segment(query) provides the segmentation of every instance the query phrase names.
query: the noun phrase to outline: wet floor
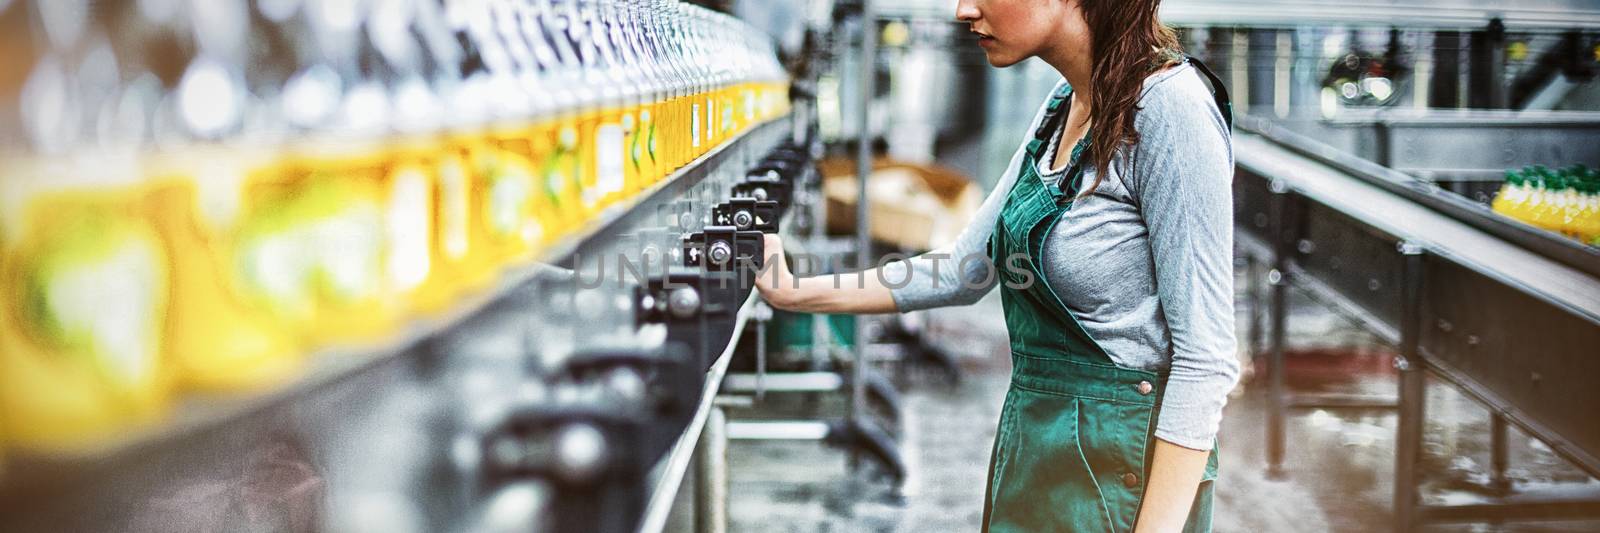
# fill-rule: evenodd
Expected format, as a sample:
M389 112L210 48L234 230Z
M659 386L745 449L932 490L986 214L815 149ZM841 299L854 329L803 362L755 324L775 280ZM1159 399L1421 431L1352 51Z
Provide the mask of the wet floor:
M1010 373L998 300L992 296L974 307L933 311L930 336L942 347L962 357L963 379L953 386L935 372L914 368L899 372L904 398L900 441L910 475L898 488L884 479L869 460L853 471L844 451L815 442L739 441L729 443L729 531L851 531L895 532L976 531L980 521L985 474L999 408ZM1247 378L1228 406L1220 435L1222 472L1216 488L1216 532L1294 531L1303 532L1388 531L1391 527L1395 423L1393 411L1296 411L1289 420L1284 480L1265 476L1266 397L1247 366ZM1434 504L1474 503L1505 494L1563 493L1600 495L1600 484L1556 456L1549 448L1511 428L1506 489L1497 488L1489 473L1489 412L1443 383L1429 380L1423 465L1423 501ZM1390 348L1325 307L1292 290L1290 299L1288 380L1293 390L1393 395L1396 387ZM756 410L730 411L730 420L748 417L833 416L845 411L843 401L771 398ZM1600 531L1600 522L1521 522L1504 524L1430 525L1425 531L1517 532ZM1242 295L1239 320L1242 359L1246 337Z

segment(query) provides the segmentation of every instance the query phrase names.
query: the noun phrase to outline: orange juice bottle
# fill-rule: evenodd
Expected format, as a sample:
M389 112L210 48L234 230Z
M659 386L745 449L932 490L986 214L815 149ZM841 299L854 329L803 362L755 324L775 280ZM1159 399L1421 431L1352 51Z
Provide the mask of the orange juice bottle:
M187 389L217 392L247 391L281 383L296 375L302 366L301 347L285 323L267 310L243 297L239 291L235 233L239 225L239 207L247 201L245 186L251 168L264 163L266 153L240 148L200 147L167 154L153 172L157 179L150 192L156 226L169 246L173 275L167 324L168 356L177 371L180 384Z
M535 125L530 133L536 148L533 161L536 167L541 191L547 198L559 222L558 231L550 236L552 241L564 238L581 229L593 212L584 202L584 190L582 180L585 165L579 149L575 116L578 115L569 103L575 100L569 92L555 91L554 105L535 117Z
M423 312L434 313L444 311L454 306L459 296L479 292L489 283L489 268L483 264L482 244L478 239L475 230L473 177L463 153L465 149L453 133L440 140L441 145L432 159L437 201L433 215L433 227L435 234L437 271L439 275L450 280L444 290L418 298Z
M462 282L464 276L450 268L465 259L470 241L465 220L469 198L465 172L459 159L442 139L419 127L408 130L390 144L385 179L386 275L393 291L407 301L404 308L433 315L446 310L471 284Z
M446 125L446 131L436 158L439 193L436 229L439 236L441 269L457 281L459 294L476 294L485 289L496 277L499 267L489 248L486 220L488 178L481 173L475 157L486 151L489 105L484 94L488 85L487 76L479 74L461 80L446 97L452 110ZM455 302L441 301L440 308L447 308Z
M657 89L653 85L641 94L641 107L639 113L638 131L628 149L630 161L636 166L641 190L649 188L661 180L663 174L656 159L656 122L661 106Z
M304 142L299 153L263 170L267 175L249 184L242 233L245 243L238 260L245 266L248 290L284 315L313 346L352 342L363 343L377 340L392 332L402 311L388 276L387 256L390 231L387 222L385 180L389 177L383 150L375 141L343 136L329 136Z
M738 96L739 87L730 73L724 69L722 76L723 87L720 94L722 102L721 135L724 142L732 138L738 133L742 116Z
M468 152L467 161L475 193L473 211L485 255L496 276L504 268L525 258L544 242L545 232L535 215L533 204L535 197L535 168L530 160L494 141L502 134L490 132L483 141L473 144Z
M628 173L625 161L626 131L634 121L632 110L628 109L621 96L611 90L602 92L603 98L599 103L599 109L588 144L588 148L592 163L590 167L594 174L592 183L598 190L598 205L603 209L623 199L628 186Z
M58 158L8 161L0 182L0 201L5 207L5 246L0 251L0 381L0 418L7 420L7 439L14 447L39 450L60 450L94 446L123 432L160 420L170 407L173 373L164 355L173 273L169 250L152 221L146 186L133 160Z
M625 22L628 38L627 42L635 64L633 72L635 81L639 87L639 100L641 107L639 114L639 131L634 144L630 149L630 157L638 162L639 172L643 188L648 188L662 180L666 173L657 157L657 123L662 116L664 101L663 67L658 49L653 46L646 23L648 15L642 2L625 3Z
M601 114L592 141L592 158L596 184L600 189L600 205L607 206L623 200L632 187L626 157L627 138L637 126L636 103L631 101L626 80L612 44L612 38L602 21L602 15L595 0L578 0L582 23L588 28L581 35L579 41L584 58L586 86L598 95L597 104Z

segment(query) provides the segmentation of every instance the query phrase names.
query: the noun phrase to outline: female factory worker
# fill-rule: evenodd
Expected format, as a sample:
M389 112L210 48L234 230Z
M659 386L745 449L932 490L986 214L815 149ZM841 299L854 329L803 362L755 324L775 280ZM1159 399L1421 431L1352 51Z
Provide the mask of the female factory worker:
M1064 531L1209 531L1216 462L1215 439L1226 397L1238 378L1233 322L1230 110L1222 84L1201 64L1180 54L1174 34L1157 20L1158 0L960 0L956 17L970 25L991 64L1001 68L1037 56L1065 77L1033 121L1025 142L973 221L952 246L856 276L795 279L783 265L760 277L757 285L770 304L783 309L825 313L883 313L973 303L995 286L1000 288L1013 362L1012 381L1002 408L991 461L983 525L986 531L1025 532ZM781 241L768 235L767 252L781 250Z

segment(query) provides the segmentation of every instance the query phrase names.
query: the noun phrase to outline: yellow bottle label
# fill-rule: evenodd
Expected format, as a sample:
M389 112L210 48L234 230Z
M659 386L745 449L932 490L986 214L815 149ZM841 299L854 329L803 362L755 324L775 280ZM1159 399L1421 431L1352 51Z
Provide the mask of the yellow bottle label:
M413 290L419 287L428 279L432 266L432 227L433 188L427 175L419 168L402 168L397 171L391 180L386 218L387 237L389 244L387 263L389 277L399 290Z
M116 435L119 430L154 419L166 410L171 372L163 353L167 339L165 324L171 304L172 267L167 245L140 205L140 190L108 192L92 191L24 200L16 240L8 242L0 261L0 292L17 298L0 307L0 412L5 412L9 441L28 448L52 449L87 444Z
M445 257L453 261L463 260L469 252L470 234L469 236L470 197L468 181L465 171L459 159L453 156L443 158L437 166L440 197L438 218L440 226L442 252Z
M700 110L701 108L700 104L697 102L692 105L691 117L692 115L692 124L690 134L693 148L698 149L702 146L701 140L702 130Z
M595 142L598 114L591 114L580 119L577 135L576 145L578 165L581 198L586 210L593 211L598 209L603 198L603 191L598 181L595 151Z
M596 132L594 161L597 171L597 183L603 198L610 199L624 191L625 185L624 138L624 129L620 123L613 122L600 125Z
M705 143L708 150L715 147L716 143L716 135L719 130L716 120L716 106L715 99L710 95L706 95L704 107L706 115L705 120L706 125L705 132Z
M652 110L655 106L651 104L640 109L638 129L632 139L628 149L630 161L634 167L639 183L638 187L642 189L655 182L658 178L654 162L654 123Z
M582 154L577 145L578 137L576 127L564 125L556 132L556 148L553 152L547 177L552 183L552 187L564 187L561 196L567 199L566 204L574 206L571 212L576 215L570 223L579 224L593 204L583 181L583 167Z
M637 155L639 135L639 114L643 111L640 107L624 111L621 118L622 137L618 152L622 162L623 172L623 195L629 195L641 189L640 176L640 167Z

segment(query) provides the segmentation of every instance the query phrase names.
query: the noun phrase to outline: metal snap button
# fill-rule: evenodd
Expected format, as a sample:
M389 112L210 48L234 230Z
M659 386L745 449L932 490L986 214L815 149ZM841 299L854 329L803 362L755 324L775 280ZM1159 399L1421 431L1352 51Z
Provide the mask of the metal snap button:
M1139 482L1138 476L1132 473L1127 473L1122 476L1123 484L1128 488L1132 489L1138 486Z
M1136 389L1138 393L1142 395L1146 395L1150 394L1153 390L1153 386L1150 382L1146 381L1142 381L1137 384Z

